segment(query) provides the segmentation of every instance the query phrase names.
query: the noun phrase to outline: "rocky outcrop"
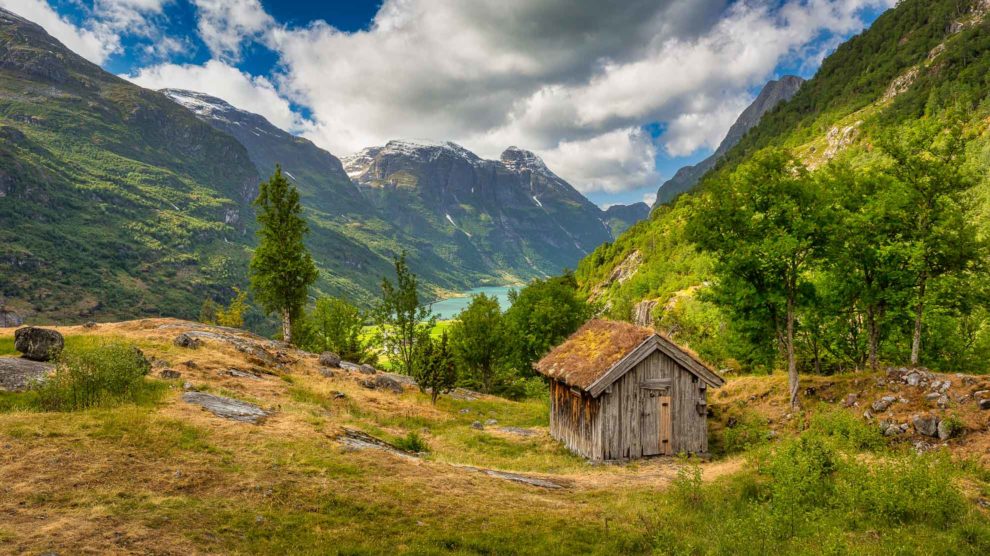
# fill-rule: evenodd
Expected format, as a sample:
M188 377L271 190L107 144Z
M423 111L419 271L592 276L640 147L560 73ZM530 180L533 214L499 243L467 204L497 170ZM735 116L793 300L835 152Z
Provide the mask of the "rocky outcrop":
M58 357L64 347L64 338L58 331L37 327L24 327L15 331L15 348L24 358L36 361L49 361Z
M20 358L0 357L0 390L7 391L23 391L44 380L54 369L53 365L47 363Z
M641 326L652 326L654 321L653 312L658 303L656 300L645 300L636 304L633 309L632 319L634 324Z
M319 355L318 360L320 365L327 367L335 368L340 367L341 361L342 361L340 356L332 352L324 352Z
M185 402L199 406L217 416L230 420L253 424L261 424L271 414L256 405L226 397L218 396L201 392L190 391L183 394L182 398Z

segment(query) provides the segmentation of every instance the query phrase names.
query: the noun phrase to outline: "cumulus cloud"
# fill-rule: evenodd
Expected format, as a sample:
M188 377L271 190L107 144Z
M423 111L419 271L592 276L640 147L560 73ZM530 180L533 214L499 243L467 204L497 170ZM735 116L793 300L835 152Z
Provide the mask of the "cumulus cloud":
M274 19L266 13L258 0L191 0L197 9L197 25L200 37L205 43L214 57L224 60L235 61L240 59L242 44L256 39L262 36L263 31L270 30L275 24Z
M647 161L661 148L673 156L716 146L751 97L750 91L767 80L781 61L803 55L806 46L825 33L847 34L863 28L859 15L864 7L889 5L893 0L792 0L781 5L754 1L678 0L613 3L509 0L466 2L454 0L386 0L369 29L347 34L321 22L299 29L276 28L267 39L280 56L285 72L278 77L279 88L296 102L311 108L315 124L308 137L335 152L346 153L393 138L414 137L457 141L485 156L495 156L509 143L539 152L559 174L583 191L632 189L657 177ZM658 145L636 129L656 121L669 124Z
M211 60L202 65L181 64L162 64L145 68L134 74L124 77L144 87L152 89L173 88L186 89L206 93L223 99L236 107L262 115L276 126L294 132L306 131L311 125L294 112L289 102L279 94L273 84L265 77L250 75L221 61Z
M0 0L0 6L22 17L40 25L50 34L76 53L97 64L103 63L112 54L120 49L120 38L115 33L108 33L105 28L97 30L78 27L61 16L44 0Z

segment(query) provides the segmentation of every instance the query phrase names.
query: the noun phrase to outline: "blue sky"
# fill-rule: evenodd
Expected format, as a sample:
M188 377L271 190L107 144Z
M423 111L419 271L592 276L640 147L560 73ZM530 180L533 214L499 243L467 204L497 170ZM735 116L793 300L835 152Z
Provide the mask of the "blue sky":
M114 73L151 88L176 87L199 90L224 98L236 106L262 114L277 125L306 137L339 156L392 139L453 140L491 159L511 145L535 151L551 168L600 205L641 201L679 168L708 156L736 117L767 80L789 73L811 78L823 57L844 39L868 26L894 0L672 0L603 2L572 0L404 0L329 2L234 0L0 0L0 5L37 22L76 51Z

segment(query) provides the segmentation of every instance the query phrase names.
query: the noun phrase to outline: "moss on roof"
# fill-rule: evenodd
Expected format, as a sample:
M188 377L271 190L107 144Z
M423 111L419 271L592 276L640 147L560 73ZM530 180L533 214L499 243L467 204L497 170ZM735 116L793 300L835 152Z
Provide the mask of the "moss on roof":
M721 384L722 380L711 366L702 360L695 352L674 342L668 337L649 328L634 325L626 322L597 319L588 322L553 350L533 366L539 373L585 391L640 345L656 335L666 344L682 353L698 365L699 369L688 369L696 375L706 375L705 370L711 375L701 377L716 386Z
M542 374L583 390L586 389L634 349L656 333L651 329L624 322L597 319L589 321L562 343L551 351L535 365L535 369Z

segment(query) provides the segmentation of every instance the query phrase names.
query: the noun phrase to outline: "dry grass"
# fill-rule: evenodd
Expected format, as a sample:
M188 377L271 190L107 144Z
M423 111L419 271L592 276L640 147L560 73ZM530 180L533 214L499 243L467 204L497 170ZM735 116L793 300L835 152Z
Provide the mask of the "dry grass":
M655 333L652 329L638 326L624 322L595 319L587 322L560 345L554 348L534 366L540 373L574 387L586 389L629 353Z
M224 343L207 340L200 350L172 346L173 338L191 324L166 318L85 327L59 327L66 336L96 335L128 340L183 374L160 403L152 406L126 406L69 413L0 412L0 553L199 554L232 553L369 553L504 552L510 547L520 553L640 553L650 548L640 520L684 464L669 458L595 467L565 451L546 434L547 409L543 401L514 402L484 395L472 402L444 397L433 407L426 396L409 388L401 395L365 389L358 383L361 376L340 372L332 379L321 376L315 355L291 351L283 368L268 368L260 380L230 377L224 370L257 368L245 354ZM713 396L713 435L724 429L730 416L741 410L760 412L783 434L799 429L808 416L788 413L783 376L735 378ZM202 389L255 402L276 412L264 425L256 426L223 420L180 400L180 384L185 380ZM346 451L334 439L345 425L394 441L414 430L424 438L432 451L422 460L409 460L374 451ZM807 400L840 400L849 392L859 392L864 404L881 394L874 374L805 378L805 384L816 389ZM970 433L949 446L964 456L987 456L986 417L966 407L957 410ZM552 477L569 488L551 491L508 482L463 469L462 464ZM702 464L705 481L736 474L744 468L742 457ZM495 430L502 425L536 430L536 436L523 437ZM470 423L495 418L499 424L475 431ZM915 396L897 414L921 408Z

